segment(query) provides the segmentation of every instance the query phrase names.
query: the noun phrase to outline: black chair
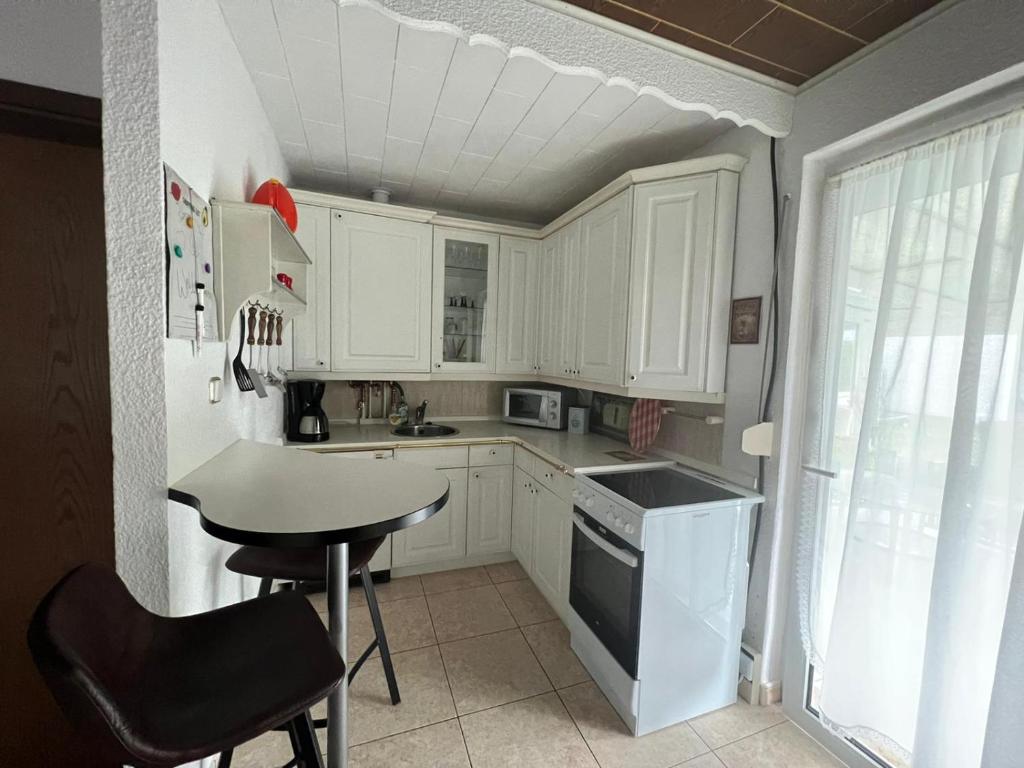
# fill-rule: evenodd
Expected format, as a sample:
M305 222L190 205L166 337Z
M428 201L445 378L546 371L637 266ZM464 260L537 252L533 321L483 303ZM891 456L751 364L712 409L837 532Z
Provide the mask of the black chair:
M300 548L283 548L252 546L241 547L227 559L226 566L231 571L261 579L259 595L269 595L275 580L287 581L299 585L325 582L327 567L327 551L326 547ZM351 666L348 680L350 684L359 670L375 649L379 649L392 704L397 705L401 701L386 635L382 621L369 566L370 561L386 538L379 537L349 544L349 563L350 577L359 574L365 594L375 635L374 640ZM316 727L324 727L324 721L317 720Z
M88 563L67 574L40 602L29 625L28 640L34 660L61 708L86 741L82 746L110 763L145 768L169 768L222 752L221 768L229 767L233 748L281 725L288 729L295 757L288 765L306 768L322 768L322 757L308 709L328 694L345 675L345 667L313 609L301 595L285 592L188 617L166 618L148 612L133 598L119 577L108 567Z

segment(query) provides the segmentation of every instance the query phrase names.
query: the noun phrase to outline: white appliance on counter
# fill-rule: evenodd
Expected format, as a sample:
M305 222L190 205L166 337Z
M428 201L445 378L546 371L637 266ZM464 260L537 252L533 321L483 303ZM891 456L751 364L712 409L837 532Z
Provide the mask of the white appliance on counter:
M640 736L731 704L736 701L741 638L746 606L748 526L751 507L764 499L752 491L667 463L577 475L574 493L569 622L572 648L633 733Z
M572 391L563 389L515 388L505 388L503 406L503 422L559 430L565 429L567 425L569 407L575 403Z

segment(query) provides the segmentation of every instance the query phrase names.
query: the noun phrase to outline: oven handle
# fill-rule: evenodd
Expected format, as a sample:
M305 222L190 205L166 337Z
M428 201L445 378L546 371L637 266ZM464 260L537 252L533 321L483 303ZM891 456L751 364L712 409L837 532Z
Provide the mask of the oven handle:
M611 544L591 530L579 513L573 512L573 521L575 526L593 543L605 552L620 562L631 568L636 568L639 562L638 558L634 555Z

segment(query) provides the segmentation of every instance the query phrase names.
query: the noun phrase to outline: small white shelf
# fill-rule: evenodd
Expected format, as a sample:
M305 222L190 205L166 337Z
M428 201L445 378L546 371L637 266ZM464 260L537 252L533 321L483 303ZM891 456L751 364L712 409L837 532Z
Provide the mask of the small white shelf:
M235 316L247 303L256 302L282 312L286 322L306 312L306 298L278 281L275 276L281 272L293 275L288 265L308 265L312 262L276 210L266 205L215 200L212 205L214 225L214 256L221 339L225 340Z

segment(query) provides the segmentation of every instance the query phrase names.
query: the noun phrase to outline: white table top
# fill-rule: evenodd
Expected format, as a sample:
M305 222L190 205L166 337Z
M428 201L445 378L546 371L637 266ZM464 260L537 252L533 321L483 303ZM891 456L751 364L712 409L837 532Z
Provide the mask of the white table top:
M447 502L449 484L446 476L432 469L409 464L369 460L335 461L320 454L240 439L185 477L173 483L168 497L199 510L202 527L214 536L231 542L269 546L314 546L364 540L405 528L427 519Z

